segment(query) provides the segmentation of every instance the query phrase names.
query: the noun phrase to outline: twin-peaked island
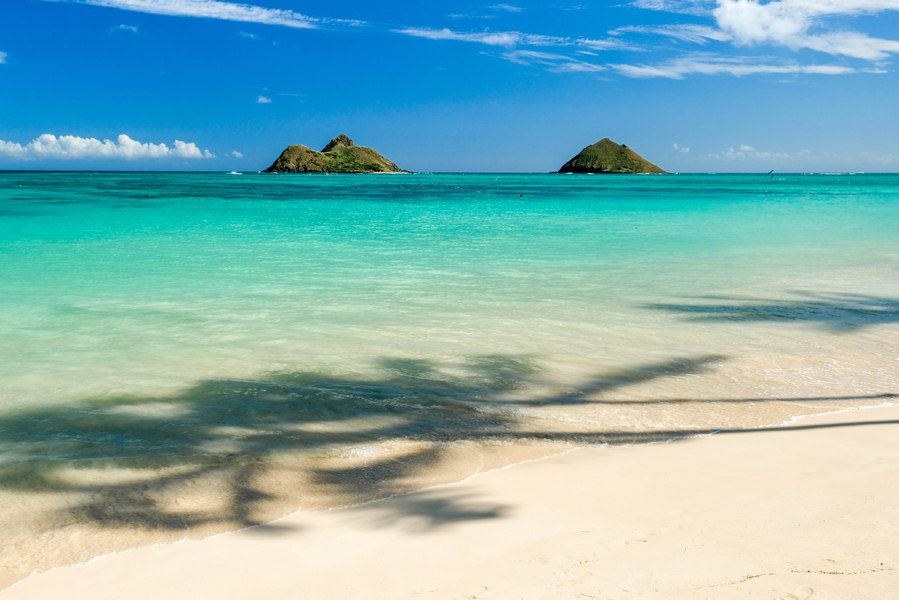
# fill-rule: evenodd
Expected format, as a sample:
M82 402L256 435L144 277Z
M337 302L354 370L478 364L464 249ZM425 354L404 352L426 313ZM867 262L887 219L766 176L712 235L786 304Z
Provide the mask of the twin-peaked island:
M332 139L321 152L317 152L304 145L292 145L285 149L277 160L263 172L274 173L407 173L373 149L355 145L347 135L342 134ZM565 164L558 172L567 173L643 174L647 173L662 174L666 172L643 158L625 145L620 145L604 137L601 141L583 149L580 153Z
M345 134L341 134L330 141L321 152L317 152L306 146L298 144L289 146L271 166L263 172L286 173L397 173L406 172L374 150L369 148L358 146Z

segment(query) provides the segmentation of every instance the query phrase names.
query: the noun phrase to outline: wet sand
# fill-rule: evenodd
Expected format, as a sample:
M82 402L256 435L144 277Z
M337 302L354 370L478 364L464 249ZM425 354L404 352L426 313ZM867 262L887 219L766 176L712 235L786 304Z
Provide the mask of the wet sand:
M858 410L802 419L789 426L721 434L638 447L586 448L472 477L466 481L350 508L297 514L267 525L203 540L164 544L125 552L31 576L0 593L1 600L55 598L375 598L624 598L638 596L650 598L899 598L899 407Z

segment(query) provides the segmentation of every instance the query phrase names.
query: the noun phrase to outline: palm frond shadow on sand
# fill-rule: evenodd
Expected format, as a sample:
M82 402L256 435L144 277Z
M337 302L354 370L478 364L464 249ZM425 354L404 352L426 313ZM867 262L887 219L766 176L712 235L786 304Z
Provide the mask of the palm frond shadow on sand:
M390 496L405 490L403 482L440 464L445 455L440 444L463 442L526 442L530 440L585 443L641 444L712 432L695 430L567 432L526 429L514 409L523 407L590 404L595 393L614 391L651 380L703 373L725 359L719 356L685 357L597 377L561 393L523 400L507 399L543 378L536 363L524 356L474 356L462 375L447 375L441 366L423 360L382 359L383 377L364 379L339 378L320 373L277 374L261 381L214 380L202 382L171 397L125 397L88 400L69 406L30 407L0 415L0 489L72 495L80 500L66 510L65 520L111 528L138 527L175 532L216 523L236 527L259 524L257 508L272 499L271 484L261 485L270 472L270 461L286 452L319 452L392 440L425 442L424 448L407 454L372 459L360 464L311 467L310 485L359 500ZM435 500L425 495L394 503L404 514L381 514L376 521L384 525L415 521L419 526L438 527L454 521L499 518L508 509L454 496ZM163 501L212 478L216 481L219 505L192 510ZM124 481L108 482L68 476L80 467L84 470L122 470L136 475ZM794 398L724 399L719 401L783 402ZM847 398L814 398L823 401Z

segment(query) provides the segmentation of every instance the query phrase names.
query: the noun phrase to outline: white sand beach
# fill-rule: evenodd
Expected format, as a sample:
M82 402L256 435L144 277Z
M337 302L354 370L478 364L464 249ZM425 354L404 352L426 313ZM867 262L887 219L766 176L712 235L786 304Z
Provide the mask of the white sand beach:
M165 544L109 555L85 564L35 574L0 593L2 600L76 599L385 598L766 598L899 599L899 407L886 407L807 418L781 428L729 433L650 446L585 449L472 477L467 481L350 508L297 514L271 524L203 540Z

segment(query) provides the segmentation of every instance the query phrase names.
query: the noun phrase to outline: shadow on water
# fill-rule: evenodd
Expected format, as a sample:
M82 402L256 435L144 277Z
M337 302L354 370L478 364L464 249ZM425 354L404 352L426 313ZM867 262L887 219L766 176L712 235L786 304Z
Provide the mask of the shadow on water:
M0 490L67 494L79 499L66 513L67 520L110 528L140 527L175 532L209 524L255 525L258 507L271 499L270 462L286 452L326 456L384 441L401 440L419 442L418 450L398 456L394 454L351 463L310 461L309 484L351 497L362 488L369 498L389 496L405 490L401 483L440 464L445 455L441 445L456 443L568 442L598 444L645 444L711 432L715 430L615 431L584 432L539 430L520 416L523 408L597 403L594 394L614 391L651 380L703 373L725 359L719 356L685 358L595 377L579 386L567 386L564 392L531 398L535 390L548 389L535 362L522 356L481 356L450 368L423 360L385 359L381 362L383 377L364 379L340 378L321 373L288 373L251 381L214 380L202 382L173 396L101 398L66 406L28 407L0 415ZM456 521L497 518L504 514L505 507L479 505L464 497L433 499L424 494L395 504L405 514L382 514L378 521L387 525L408 519L433 528ZM215 476L218 505L195 510L162 501ZM81 470L95 473L119 470L135 475L122 482L71 476ZM728 401L781 402L803 400L794 397ZM852 399L886 398L882 395ZM847 398L814 398L823 401Z
M834 332L852 332L866 327L899 322L899 300L868 295L837 293L823 294L799 292L802 298L795 300L773 300L732 297L702 297L700 302L689 304L672 304L664 303L643 305L649 309L682 313L689 321L801 321L818 323Z

